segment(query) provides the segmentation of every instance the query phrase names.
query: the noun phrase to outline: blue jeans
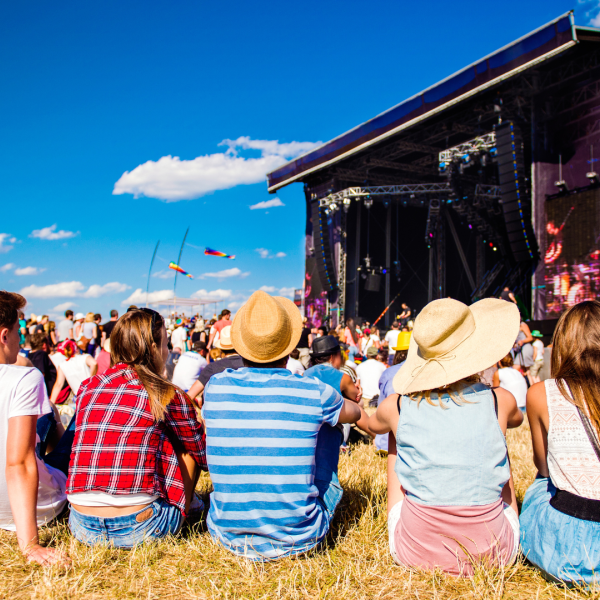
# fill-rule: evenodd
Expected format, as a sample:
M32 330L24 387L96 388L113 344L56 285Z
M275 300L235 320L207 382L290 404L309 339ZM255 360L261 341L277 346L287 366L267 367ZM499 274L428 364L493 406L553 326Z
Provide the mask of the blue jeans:
M72 446L74 441L75 427L75 414L72 418L65 432L52 452L46 455L46 449L50 435L55 431L57 426L54 413L52 412L38 418L36 430L41 442L36 446L36 451L40 459L48 465L57 469L68 475L69 464Z
M343 492L338 477L338 468L340 448L343 439L343 435L339 428L323 424L318 434L315 456L315 476L314 483L319 492L319 500L328 513L331 520L336 508L342 498Z
M360 356L360 352L356 346L350 345L348 349L348 354L349 360L354 361L356 357L356 356Z
M118 517L99 517L81 514L71 506L70 510L69 525L72 533L77 540L87 545L107 544L115 547L129 549L148 540L163 538L170 534L174 535L178 533L183 523L183 516L178 508L161 499L158 499L151 504L140 508L140 510L132 514Z

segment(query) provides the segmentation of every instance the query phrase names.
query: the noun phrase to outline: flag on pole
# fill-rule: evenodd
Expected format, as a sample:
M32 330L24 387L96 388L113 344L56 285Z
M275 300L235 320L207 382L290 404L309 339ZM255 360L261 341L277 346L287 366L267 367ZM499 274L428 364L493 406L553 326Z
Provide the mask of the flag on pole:
M169 268L182 274L192 279L193 279L193 276L184 270L174 262L170 262L169 264Z
M228 255L222 252L217 251L209 248L206 248L204 254L207 255L221 257L229 259L235 259L235 255Z

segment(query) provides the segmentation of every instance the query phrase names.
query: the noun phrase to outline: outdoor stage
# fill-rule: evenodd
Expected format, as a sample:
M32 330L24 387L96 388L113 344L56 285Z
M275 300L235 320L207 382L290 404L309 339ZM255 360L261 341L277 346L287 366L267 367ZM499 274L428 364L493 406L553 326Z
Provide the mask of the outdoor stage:
M268 175L269 192L298 181L304 182L307 207L306 240L305 314L317 325L330 314L331 324L350 316L373 321L395 297L417 310L433 299L450 296L468 303L484 297L497 296L506 284L518 294L524 315L539 320L554 319L572 303L600 296L600 181L595 168L600 149L600 29L576 26L570 12L322 146L290 162ZM385 316L385 325L400 311L397 303Z

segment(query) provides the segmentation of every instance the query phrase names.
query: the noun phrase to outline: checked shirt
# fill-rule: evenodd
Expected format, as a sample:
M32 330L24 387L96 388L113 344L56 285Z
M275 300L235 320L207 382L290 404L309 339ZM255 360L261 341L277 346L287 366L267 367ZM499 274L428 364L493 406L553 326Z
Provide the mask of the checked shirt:
M76 426L67 485L67 494L89 491L99 491L114 495L145 493L158 496L185 512L184 484L174 446L191 455L202 470L206 470L205 441L204 425L198 422L194 409L185 395L178 390L168 406L163 421L156 422L150 410L149 397L134 369L124 364L117 364L102 375L89 378L81 387L77 396Z

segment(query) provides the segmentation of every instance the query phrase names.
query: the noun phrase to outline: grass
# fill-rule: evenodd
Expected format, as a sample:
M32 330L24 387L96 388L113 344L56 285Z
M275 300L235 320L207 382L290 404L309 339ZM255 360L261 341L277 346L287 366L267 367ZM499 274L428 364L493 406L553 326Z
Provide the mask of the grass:
M357 446L351 454L340 458L340 478L345 494L326 544L306 555L266 564L257 564L235 557L212 541L208 533L198 528L185 531L180 537L145 545L129 552L104 547L88 548L71 538L65 521L43 529L41 533L44 542L65 549L74 562L70 569L48 568L27 564L20 554L13 534L0 531L0 598L14 600L27 598L48 600L68 598L72 600L179 599L189 600L210 598L293 599L339 598L344 600L373 599L520 599L564 599L585 598L600 599L600 592L586 593L580 590L567 589L548 583L520 557L514 566L504 569L477 569L473 578L455 579L439 572L411 571L394 564L389 554L387 537L385 460L377 457L369 446ZM531 454L528 428L526 424L518 430L509 432L508 441L519 502L535 475ZM211 490L208 476L200 480L199 489L204 496Z

